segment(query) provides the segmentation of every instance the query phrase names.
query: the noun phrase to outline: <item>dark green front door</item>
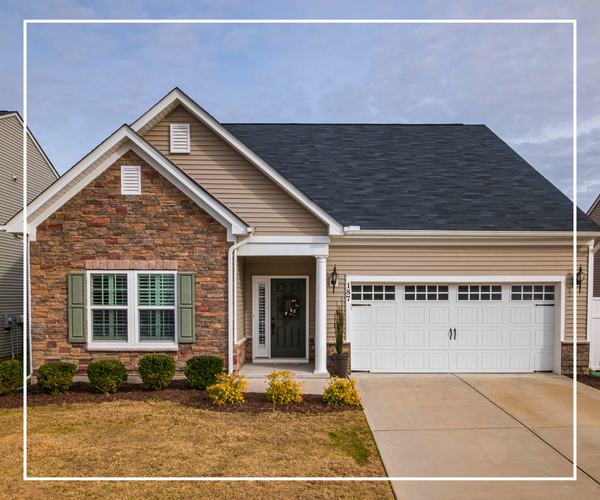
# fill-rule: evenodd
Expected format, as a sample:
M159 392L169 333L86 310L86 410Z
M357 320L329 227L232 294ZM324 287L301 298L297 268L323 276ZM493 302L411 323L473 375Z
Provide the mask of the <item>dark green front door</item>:
M306 279L271 279L271 357L282 357L305 358L306 354ZM285 318L290 315L290 309L295 299L300 305L294 316L286 322Z

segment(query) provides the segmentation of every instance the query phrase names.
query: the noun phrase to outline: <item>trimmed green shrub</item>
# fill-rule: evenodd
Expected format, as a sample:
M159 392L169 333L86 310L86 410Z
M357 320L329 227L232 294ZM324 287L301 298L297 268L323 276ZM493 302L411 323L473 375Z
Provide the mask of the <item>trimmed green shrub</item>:
M188 383L193 389L204 390L209 386L215 384L217 381L217 376L223 372L224 366L223 358L216 356L194 356L187 361L184 371Z
M73 378L76 374L77 370L76 364L63 362L52 362L43 365L38 369L37 383L38 387L44 392L52 395L56 395L67 391L71 386L73 382Z
M138 369L144 388L151 390L161 390L167 387L174 375L176 366L173 358L170 355L153 353L148 354L141 358L138 364Z
M13 359L0 362L0 395L9 394L16 391L23 383L23 373L22 362L17 359Z
M124 364L120 361L116 360L98 360L89 364L87 368L87 374L92 392L97 393L109 394L116 393L119 388L127 379L127 371Z

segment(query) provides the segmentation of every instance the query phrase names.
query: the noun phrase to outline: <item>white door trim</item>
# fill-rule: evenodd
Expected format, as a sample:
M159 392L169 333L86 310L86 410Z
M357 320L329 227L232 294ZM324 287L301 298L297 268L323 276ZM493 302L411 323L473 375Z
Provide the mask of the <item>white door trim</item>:
M256 275L252 277L252 357L253 363L267 363L276 361L281 362L285 361L290 362L309 362L309 338L310 316L310 276L306 275L294 275L290 276L272 275ZM304 279L306 283L306 320L305 349L306 357L302 358L271 358L271 319L271 281L273 279ZM258 348L258 287L259 283L266 283L266 292L265 308L266 322L265 326L266 344L266 356L256 356ZM264 347L261 351L264 351Z
M555 293L555 304L561 304L555 310L555 327L554 373L561 374L561 344L565 339L566 317L566 276L562 275L460 275L456 276L446 275L368 275L346 275L346 298L349 303L352 283L398 283L402 284L409 283L500 283L553 283L557 287ZM349 308L345 307L345 324L349 325Z

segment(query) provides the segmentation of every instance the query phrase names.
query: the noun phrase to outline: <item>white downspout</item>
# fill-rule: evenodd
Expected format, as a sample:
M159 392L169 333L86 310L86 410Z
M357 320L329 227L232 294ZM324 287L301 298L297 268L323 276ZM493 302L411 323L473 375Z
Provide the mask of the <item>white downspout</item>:
M255 228L251 228L251 232L247 238L229 248L228 253L228 374L233 373L233 349L237 332L237 249L242 246L248 243L253 237Z
M26 377L27 381L31 379L33 371L32 336L32 307L31 296L32 298L31 289L31 277L30 254L30 241L27 236L27 285L28 305L27 309L26 322L28 330L28 337L29 359L29 375Z

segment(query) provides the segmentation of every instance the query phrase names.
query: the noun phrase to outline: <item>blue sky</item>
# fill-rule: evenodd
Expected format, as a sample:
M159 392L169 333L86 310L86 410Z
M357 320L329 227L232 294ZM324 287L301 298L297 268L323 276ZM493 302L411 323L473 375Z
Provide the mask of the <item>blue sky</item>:
M566 25L238 25L76 25L56 24L29 26L28 72L29 126L61 174L124 123L133 122L173 87L180 87L221 122L485 123L571 198L572 194L572 30ZM0 109L22 110L22 18L125 18L422 18L578 18L579 27L579 206L586 210L600 192L600 93L600 3L595 1L459 1L431 0L417 2L369 1L288 2L188 1L99 1L55 0L51 2L3 0L0 5Z

